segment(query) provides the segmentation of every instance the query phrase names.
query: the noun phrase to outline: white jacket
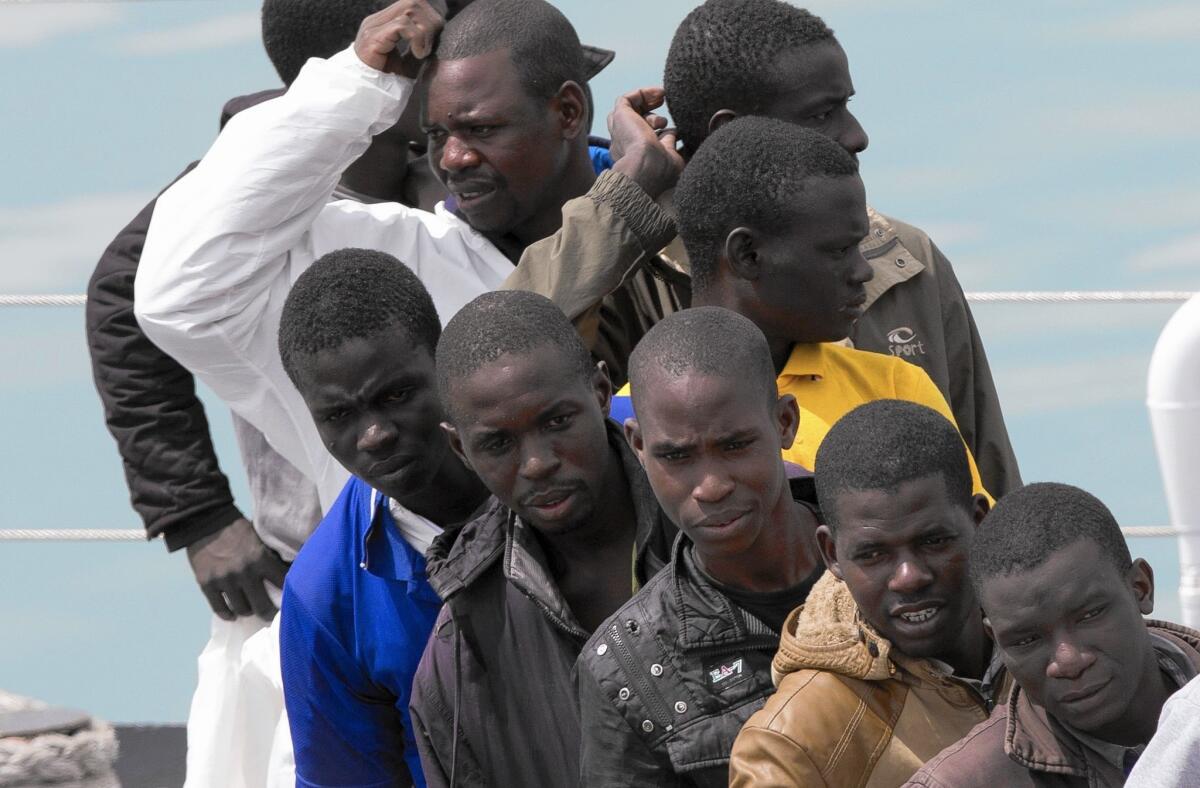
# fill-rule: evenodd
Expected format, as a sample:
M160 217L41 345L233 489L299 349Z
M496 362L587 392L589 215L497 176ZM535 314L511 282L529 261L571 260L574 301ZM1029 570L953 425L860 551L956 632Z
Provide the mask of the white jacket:
M327 60L310 59L286 94L233 117L199 165L158 199L135 282L135 314L147 336L215 391L235 412L260 430L279 453L317 484L324 510L332 504L350 475L324 448L306 406L283 369L276 345L281 308L292 284L313 261L329 251L352 246L387 251L409 266L426 286L444 322L478 294L498 288L515 266L489 241L440 205L434 214L391 203L369 205L347 201L328 202L344 170L366 150L373 135L394 125L413 91L413 81L369 68L349 49Z

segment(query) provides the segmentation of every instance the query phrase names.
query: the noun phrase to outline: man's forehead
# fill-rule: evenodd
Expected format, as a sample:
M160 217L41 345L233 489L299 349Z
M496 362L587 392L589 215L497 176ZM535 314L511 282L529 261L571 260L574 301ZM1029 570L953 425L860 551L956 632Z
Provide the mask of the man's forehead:
M867 542L906 543L927 532L947 525L949 516L958 513L948 496L944 479L939 472L901 482L894 488L844 490L836 495L833 504L838 515L838 536L848 544Z
M513 62L509 48L501 48L470 57L450 59L433 59L424 78L424 109L432 121L444 120L447 114L456 115L512 108L514 98L526 96L518 70Z
M550 342L525 351L505 353L491 360L480 363L470 372L451 382L451 396L459 408L502 410L509 404L514 410L539 402L548 402L559 398L581 386L577 365Z
M693 369L675 373L660 368L640 380L637 415L644 431L665 439L679 432L695 432L698 426L706 432L725 432L754 426L755 418L766 409L761 407L763 387L731 369L729 374L709 372Z
M989 617L996 625L1014 627L1057 620L1077 612L1078 608L1092 597L1113 594L1123 585L1123 579L1113 563L1089 540L1081 539L1056 551L1038 566L1005 574L994 575L983 580L980 590Z
M795 101L831 97L844 97L854 91L847 58L843 49L833 38L829 40L803 44L783 50L774 57L769 73L777 80L777 87L782 94Z

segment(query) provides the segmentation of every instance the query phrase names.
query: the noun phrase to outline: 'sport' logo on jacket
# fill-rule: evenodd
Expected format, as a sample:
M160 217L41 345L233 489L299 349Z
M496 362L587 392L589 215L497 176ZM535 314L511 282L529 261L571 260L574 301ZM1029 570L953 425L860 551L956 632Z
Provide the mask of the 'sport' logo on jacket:
M909 357L926 354L924 343L917 339L916 331L906 326L901 326L893 329L886 335L889 343L889 351L892 355L900 357Z

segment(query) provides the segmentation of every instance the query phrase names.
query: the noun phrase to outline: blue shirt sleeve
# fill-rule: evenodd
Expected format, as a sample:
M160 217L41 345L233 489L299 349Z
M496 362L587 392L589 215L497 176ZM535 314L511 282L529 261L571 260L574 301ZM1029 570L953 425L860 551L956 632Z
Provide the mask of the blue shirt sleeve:
M609 149L591 144L589 147L589 152L593 166L594 172L598 175L613 167L614 161Z
M281 663L285 700L294 747L297 788L353 785L365 788L396 785L407 772L419 788L425 788L413 735L407 730L407 714L396 708L397 698L374 684L335 635L312 615L298 594L285 581L280 630Z

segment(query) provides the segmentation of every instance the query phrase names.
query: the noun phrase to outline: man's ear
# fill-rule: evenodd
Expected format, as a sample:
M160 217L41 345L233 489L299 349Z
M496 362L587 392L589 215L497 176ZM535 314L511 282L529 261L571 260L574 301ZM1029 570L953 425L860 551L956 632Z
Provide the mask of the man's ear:
M972 514L975 525L978 527L990 510L990 504L988 498L980 493L973 496L973 509Z
M447 421L443 421L440 426L445 434L452 450L468 469L473 470L470 462L463 449L461 438L455 426Z
M586 90L574 81L568 81L563 83L553 100L553 106L558 116L564 139L574 139L582 133L586 135L590 127L589 106Z
M591 382L597 400L605 417L609 416L614 391L605 361L598 361L593 371Z
M989 639L995 642L995 637L988 617L984 616L982 620L983 627L985 632Z
M724 257L732 273L738 278L749 280L757 280L761 273L762 265L758 250L759 240L755 231L747 227L737 227L730 232L726 239L724 250Z
M644 466L644 441L638 420L634 417L627 418L623 425L623 430L625 438L627 442L637 457L640 464Z
M826 524L822 524L817 528L816 535L819 549L823 560L828 570L839 580L844 580L838 561L836 545L836 538L832 528Z
M1149 563L1143 559L1139 558L1134 560L1127 574L1127 580L1138 604L1140 612L1144 615L1152 614L1154 607L1154 579L1153 570Z
M791 448L798 430L801 416L799 411L798 404L794 396L789 393L778 397L776 404L776 414L777 424L780 429L781 449L786 450Z
M739 116L733 110L725 109L721 109L712 115L708 124L708 133L711 134Z

